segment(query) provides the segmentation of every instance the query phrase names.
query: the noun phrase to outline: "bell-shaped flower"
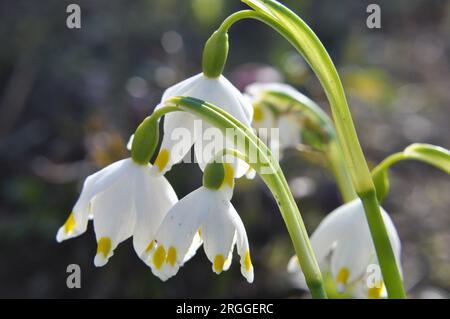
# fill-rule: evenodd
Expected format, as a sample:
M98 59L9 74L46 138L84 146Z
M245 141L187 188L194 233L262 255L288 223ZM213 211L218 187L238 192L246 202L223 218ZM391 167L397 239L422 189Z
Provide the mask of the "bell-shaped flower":
M225 138L222 133L216 128L214 128L215 132L209 136L205 132L213 127L193 115L185 112L173 112L165 115L164 126L164 134L159 153L155 161L155 165L154 169L158 173L163 174L169 170L175 164L181 161L189 151L193 144L196 158L196 159L202 171L218 151L225 148L226 142ZM203 100L218 106L245 125L250 127L253 115L253 108L247 99L222 75L216 78L208 78L202 73L185 80L167 89L163 95L161 103L158 107L162 106L164 101L175 96L188 96ZM248 169L248 165L237 159L235 167L236 176L242 176ZM217 143L211 147L204 146L214 142Z
M78 236L86 231L88 220L92 218L98 246L94 262L97 267L105 265L119 243L132 236L134 249L141 258L149 248L148 244L154 236L167 212L177 201L177 196L168 181L162 176L153 176L150 172L151 164L141 165L136 163L131 159L124 159L108 166L96 173L86 178L80 196L66 222L58 231L56 238L58 242Z
M210 163L205 169L203 180L203 186L184 197L170 210L164 219L156 235L154 248L148 256L148 263L151 267L154 274L164 281L175 275L186 260L185 256L188 251L192 251L192 246L199 246L195 244L197 233L201 237L206 255L212 264L212 271L218 274L230 268L234 246L237 245L237 251L240 256L241 272L249 283L253 282L253 267L250 257L249 244L245 228L241 219L230 201L234 185L234 174L232 164Z
M379 268L376 253L362 203L358 198L341 206L330 213L320 224L311 237L311 244L323 273L329 271L338 292L351 291L356 298L380 298L385 297L386 293ZM394 224L385 210L381 209L382 215L397 262L400 268L400 261L401 243ZM301 272L297 258L294 255L288 263L288 272L293 274L292 279L295 285L300 288L306 288L304 277Z
M266 132L262 129L279 128L278 143L271 143L275 149L279 148L280 151L290 147L296 147L301 143L302 125L300 118L295 110L290 103L273 103L265 98L267 94L271 94L276 97L281 95L286 96L293 100L302 101L306 98L292 87L288 85L280 83L253 83L245 88L245 95L252 103L254 112L252 126L257 129L260 134Z

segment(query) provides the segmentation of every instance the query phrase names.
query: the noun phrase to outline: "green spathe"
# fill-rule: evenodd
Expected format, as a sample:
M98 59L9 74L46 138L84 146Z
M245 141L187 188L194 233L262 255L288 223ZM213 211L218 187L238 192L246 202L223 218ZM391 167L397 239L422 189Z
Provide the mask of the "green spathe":
M221 30L218 30L213 33L206 43L203 52L202 62L202 66L203 72L205 76L211 78L215 78L219 77L222 73L227 60L228 52L229 48L228 41L228 33Z
M159 138L159 122L157 118L149 116L139 125L135 132L132 144L131 152L131 156L134 162L141 165L144 165L148 164L158 144Z
M203 176L203 186L210 189L216 190L220 188L224 181L225 176L225 172L224 167L222 163L216 163L212 162L214 163L209 163L205 168Z

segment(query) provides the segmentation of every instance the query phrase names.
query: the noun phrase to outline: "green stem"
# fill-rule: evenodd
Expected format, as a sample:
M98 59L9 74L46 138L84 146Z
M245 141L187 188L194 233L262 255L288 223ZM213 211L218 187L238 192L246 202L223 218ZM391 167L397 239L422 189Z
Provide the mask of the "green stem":
M398 162L406 160L414 160L426 163L447 173L450 174L450 151L444 148L435 145L427 144L415 143L405 148L403 152L398 152L391 155L385 159L376 167L372 171L372 176L376 189L379 202L382 202L387 195L390 187L389 184L388 172L390 167Z
M253 10L243 10L236 12L227 17L222 23L218 30L222 31L223 32L228 32L229 28L235 23L241 20L250 18L259 20L263 17L262 16Z
M282 171L278 165L271 164L274 172L270 174L264 174L260 165L255 165L251 163L246 155L234 149L225 149L223 154L230 154L246 162L257 171L275 198L292 241L301 268L304 273L308 287L313 298L322 299L327 298L326 292L324 287L321 273L312 248L309 239L301 214L289 188L288 184ZM266 149L261 152L267 152L270 150ZM305 259L305 253L309 256Z
M338 137L343 149L345 160L350 173L355 190L363 203L382 272L389 298L404 298L405 294L400 275L382 217L379 205L377 200L375 187L366 161L357 136L340 78L334 65L324 46L307 24L293 12L286 7L276 1L270 0L243 0L249 5L260 15L257 19L267 24L288 40L306 60L315 73L324 89L330 103ZM381 247L388 252L380 251Z
M389 293L389 298L402 299L406 297L405 292L403 288L401 275L398 270L398 267L395 256L391 247L388 234L382 217L375 191L364 193L359 195L363 203L372 237L377 254L381 270L382 268L383 279L385 283L389 282L391 285Z
M277 161L264 143L248 128L237 120L221 109L209 103L196 99L188 97L174 97L165 101L165 105L171 107L171 111L177 110L190 112L220 129L225 133L227 129L233 129L236 135L244 140L244 145L238 145L239 149L231 151L233 155L244 160L248 163L258 172L273 194L279 207L290 236L307 283L313 298L326 298L326 294L323 283L322 276L300 213L283 174ZM251 161L249 154L250 150L257 150L257 162Z
M386 170L391 166L396 163L404 159L405 159L405 154L404 156L403 152L398 152L390 155L386 158L374 169L372 173L374 174L376 171L381 170Z

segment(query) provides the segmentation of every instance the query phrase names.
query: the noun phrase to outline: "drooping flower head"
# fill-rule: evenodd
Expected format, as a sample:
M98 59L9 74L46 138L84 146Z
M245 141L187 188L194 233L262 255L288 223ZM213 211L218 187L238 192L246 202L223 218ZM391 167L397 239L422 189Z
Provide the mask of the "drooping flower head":
M144 165L135 163L131 158L113 163L96 173L86 178L80 196L66 222L58 231L56 238L58 242L78 236L86 231L88 220L93 219L97 242L97 252L94 260L95 266L102 266L107 263L117 245L132 235L134 248L139 257L143 255L148 247L149 240L153 238L166 213L177 201L177 196L168 181L162 176L153 176L150 172L151 164Z
M339 207L330 213L320 224L311 237L311 244L321 267L323 271L330 271L334 282L340 293L350 288L355 297L381 298L386 296L386 291L383 284L381 274L379 280L369 282L368 275L378 275L373 273L379 268L375 250L362 203L358 198ZM381 209L383 218L398 265L400 264L401 243L394 224L385 210ZM294 284L301 288L307 288L296 257L294 255L288 265L288 271L293 274Z
M241 272L250 284L253 280L253 267L251 261L248 240L244 226L241 219L230 201L232 196L234 184L234 174L232 165L228 163L211 163L206 166L203 179L203 186L192 192L175 204L164 219L155 237L153 248L148 257L147 262L151 267L154 274L164 281L175 275L186 260L186 255L192 255L192 247L199 247L196 243L199 237L203 244L205 253L212 264L212 270L218 274L228 269L231 265L233 249L236 244L240 256Z
M301 144L307 145L318 151L324 151L325 146L335 134L332 123L328 116L319 106L306 96L287 84L279 83L254 83L246 87L245 91L245 95L251 102L254 108L253 127L260 129L259 132L264 133L261 128L279 128L279 143L272 144L272 149L278 150L282 154L285 149L292 148L296 148Z
M221 144L208 150L204 149L204 145L210 143L213 137L204 135L204 132L211 126L192 115L185 112L176 112L165 115L164 123L164 135L159 153L155 161L155 165L154 169L161 175L170 170L173 165L181 161L188 152L193 144L194 146L196 160L203 171L208 162L210 162L214 155L224 147L225 139L222 133L218 129L215 138L222 142ZM210 78L201 73L185 80L167 89L163 95L160 106L168 99L175 96L188 96L203 100L213 104L219 107L250 128L253 115L253 109L251 105L235 87L222 75L215 78ZM248 166L243 162L238 160L235 169L235 174L241 176L248 170ZM195 125L201 121L201 127ZM184 138L187 134L190 138Z

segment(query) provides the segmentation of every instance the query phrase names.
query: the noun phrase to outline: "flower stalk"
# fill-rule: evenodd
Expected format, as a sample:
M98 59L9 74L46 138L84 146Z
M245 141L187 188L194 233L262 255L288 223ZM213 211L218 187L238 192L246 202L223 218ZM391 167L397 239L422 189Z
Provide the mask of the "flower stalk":
M376 167L372 171L372 176L376 189L378 200L380 203L384 200L388 193L390 188L389 184L388 173L391 166L401 161L408 160L414 160L423 162L435 167L449 174L450 174L450 151L444 148L429 144L415 143L405 148L404 151L395 153L389 156L385 159Z
M228 28L235 22L247 17L259 20L270 26L290 42L305 59L315 73L324 89L329 101L339 140L342 146L345 160L350 173L353 185L358 197L362 200L376 250L389 298L405 298L406 296L403 286L400 271L396 263L395 258L385 225L381 216L381 211L376 194L376 190L365 158L357 136L342 84L336 69L328 53L321 42L307 24L293 12L286 7L274 0L242 0L255 10L256 14L242 13L226 20L222 28Z

